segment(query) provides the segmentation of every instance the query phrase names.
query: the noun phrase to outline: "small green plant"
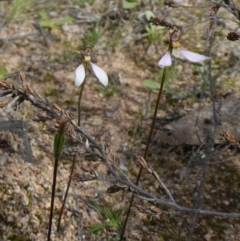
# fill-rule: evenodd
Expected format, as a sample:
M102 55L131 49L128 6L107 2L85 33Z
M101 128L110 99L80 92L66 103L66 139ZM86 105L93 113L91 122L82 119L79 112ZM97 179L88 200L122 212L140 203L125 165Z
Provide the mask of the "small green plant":
M31 7L35 2L35 0L13 0L15 1L11 1L10 8L10 10L8 10L8 14L9 13L7 17L7 21L8 23L14 20L18 20L21 16L23 14L27 11L25 10L31 9Z
M165 93L170 94L172 95L174 91L169 85L175 83L176 77L176 72L174 67L170 67L166 73L166 79L165 83L164 88L163 87ZM154 93L158 93L160 88L160 83L154 80L148 79L147 79L143 81L143 85L148 88L151 89ZM158 75L158 78L161 79L162 77L162 71L160 71Z
M117 231L117 232L119 235L122 229L122 222L121 218L123 213L123 209L122 208L116 209L103 207L97 206L98 209L102 215L102 216L106 217L106 221L102 223L95 224L90 227L90 231L96 235L98 235L103 232L107 233L106 234L106 239L109 240L108 234L110 229L113 231Z
M138 0L130 0L128 1L124 1L123 3L123 7L124 9L128 9L129 10L134 8L139 5L140 1Z
M67 23L68 23L72 22L73 18L69 16L59 19L51 19L46 11L43 10L39 12L39 14L42 20L41 20L39 24L40 24L40 26L51 29L57 28Z
M98 42L101 36L101 34L98 30L98 26L95 27L91 30L85 32L87 33L85 33L83 41L84 47L87 45L94 46L92 47L96 46L96 45Z
M146 36L149 40L151 43L156 44L161 40L160 37L161 36L160 31L164 29L165 28L161 26L157 26L150 24L152 25L146 26L146 33L142 36ZM155 17L154 13L151 11L147 11L145 12L145 16L147 20L148 21L149 21L151 17Z
M5 78L7 74L7 70L4 68L0 68L0 79L4 79Z
M143 81L143 85L146 87L150 88L153 92L158 93L158 92L160 88L160 84L159 83L155 81L150 79L147 79Z
M175 96L183 98L183 97L187 97L189 94L188 92L184 91L179 91L169 86L167 82L163 89L165 93L171 96ZM158 93L160 88L160 84L157 82L153 80L147 79L148 80L144 80L143 85L148 88L152 90L154 93Z

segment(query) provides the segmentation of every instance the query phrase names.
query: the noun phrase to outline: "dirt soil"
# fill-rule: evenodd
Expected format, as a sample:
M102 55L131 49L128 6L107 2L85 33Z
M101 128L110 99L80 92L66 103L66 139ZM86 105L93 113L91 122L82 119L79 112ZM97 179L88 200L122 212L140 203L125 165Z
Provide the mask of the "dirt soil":
M181 39L181 45L191 51L206 55L209 48L209 39L206 38L209 21L205 21L212 10L210 1L193 1L182 1L183 7L172 8L157 1L138 1L139 5L129 10L124 9L121 1L65 1L35 1L20 14L9 18L13 5L13 1L0 1L0 68L0 78L20 87L19 71L24 71L28 84L40 95L68 111L77 119L77 105L80 88L74 86L75 70L81 62L79 51L84 51L86 44L94 45L92 60L108 74L109 84L105 89L91 71L87 72L81 110L81 127L94 138L99 145L108 132L114 137L113 148L118 166L134 184L140 166L136 159L137 155L143 156L158 94L143 84L144 80L153 80L160 83L162 72L157 63L167 50L169 34L167 29L162 28L157 31L156 39L152 40L148 37L146 28L149 24L145 16L146 11L151 11L158 17L178 25L186 26L185 33ZM27 127L2 129L0 124L0 240L7 241L47 240L54 158L53 153L53 143L58 124L55 118L42 123L33 121L39 110L26 101L15 109L15 98L6 105L7 96L0 97L0 114L1 122L18 120L27 123ZM173 195L176 203L185 207L195 208L199 188L204 175L203 166L205 151L204 146L188 143L175 144L169 143L163 136L168 134L169 123L189 114L195 118L200 106L211 106L213 95L206 72L209 65L193 64L176 55L165 85L147 160ZM93 169L99 176L98 180L82 182L77 178L72 182L63 216L60 234L56 231L59 212L67 185L73 157L64 155L59 163L52 233L52 240L118 240L131 194L123 191L115 194L106 193L111 176L105 166L88 158L78 157L75 173L81 177ZM212 146L200 209L231 213L240 213L240 169L239 146L231 143L221 142ZM159 241L176 240L187 240L193 223L193 214L177 212L173 209L136 198L131 216L127 226L125 240ZM226 39L227 34L238 26L236 17L224 8L220 8L216 25L214 29L215 36L211 49L211 65L214 82L214 96L225 100L226 96L233 96L239 93L240 81L239 66L240 40L231 42ZM240 219L211 216L198 216L191 240L240 241ZM164 190L152 175L144 171L141 178L140 186L162 199L170 200ZM58 20L71 15L72 20L68 23L42 26L41 10L48 14L48 19ZM157 208L157 215L146 212L151 207ZM145 211L136 210L137 205L144 207ZM110 211L117 216L111 219L108 215ZM196 133L188 132L189 138ZM178 127L173 125L177 134ZM27 148L30 144L31 153ZM194 23L199 23L190 27Z

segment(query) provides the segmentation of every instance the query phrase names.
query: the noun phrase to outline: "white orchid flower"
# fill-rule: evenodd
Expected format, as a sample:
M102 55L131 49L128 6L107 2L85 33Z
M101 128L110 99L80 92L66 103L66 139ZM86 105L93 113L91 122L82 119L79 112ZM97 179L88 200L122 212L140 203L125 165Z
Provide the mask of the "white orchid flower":
M104 70L103 70L99 67L91 62L89 62L90 65L94 74L105 87L108 85L108 77ZM78 87L82 84L85 78L85 71L84 66L82 63L75 71L75 86Z
M170 52L169 51L160 59L159 64L159 66L162 68L169 66L173 65L172 64L172 60Z
M172 51L179 51L181 55L182 55L188 60L191 62L196 63L201 62L206 60L211 59L210 57L198 54L199 53L196 53L179 48L180 46L179 41L181 37L182 31L176 27L175 27L170 31L169 36L170 34L170 40L169 51L161 58L159 62L159 66L162 68L173 65L172 64L172 59L171 55Z
M89 60L91 60L90 53L91 55L91 50L90 46L86 46L85 52L84 55L84 61L88 63L89 63L93 72L100 82L106 87L108 84L108 77L104 70L102 69L98 66L94 64ZM83 64L79 65L75 71L75 86L78 87L83 83L86 75L85 70L84 64L82 63Z
M85 78L85 70L83 64L80 65L80 67L79 65L75 71L75 86L78 87L82 84Z
M178 50L185 58L191 62L196 63L211 59L211 58L207 56L201 55L200 54L185 50L181 49L178 49ZM172 58L170 53L169 51L160 59L159 64L159 66L162 68L173 65L172 64Z

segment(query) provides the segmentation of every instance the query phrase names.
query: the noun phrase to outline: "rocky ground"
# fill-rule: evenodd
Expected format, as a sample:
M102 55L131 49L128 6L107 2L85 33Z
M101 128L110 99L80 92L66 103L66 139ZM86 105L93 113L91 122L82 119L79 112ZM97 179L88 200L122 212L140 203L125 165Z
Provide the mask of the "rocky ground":
M215 138L215 143L207 157L209 161L207 172L203 172L204 145L191 141L196 134L194 129L179 129L185 124L180 121L182 116L193 124L199 112L207 109L207 113L211 112L213 92L218 101L218 106L225 106L229 99L233 99L229 108L226 119L230 120L223 130L234 138L234 129L238 130L238 95L240 83L239 66L239 40L231 43L226 37L229 32L235 30L239 23L235 15L222 6L219 10L214 27L210 28L209 16L214 10L210 1L193 1L181 1L182 6L177 5L170 7L165 4L172 1L139 1L137 6L129 9L119 1L24 1L0 1L0 78L17 87L21 87L19 71L25 71L27 83L38 94L71 113L77 120L77 105L79 89L74 86L74 71L81 62L79 51L83 51L87 44L95 45L92 61L106 71L109 77L109 85L105 89L89 70L82 100L82 115L81 126L100 146L103 137L109 132L113 135L114 155L119 166L134 183L140 166L135 159L136 155L143 155L157 97L156 93L144 85L144 80L153 80L159 83L163 72L158 65L158 61L168 49L168 30L164 28L152 29L146 19L146 11L152 11L156 16L174 24L184 26L185 33L181 39L181 45L188 50L204 54L209 54L211 30L215 36L211 46L211 75L214 86L210 85L209 74L209 64L204 65L190 63L179 56L175 57L165 85L147 161L158 174L173 196L177 204L190 208L195 207L198 192L204 173L207 175L201 209L228 213L238 213L240 209L240 172L238 139L236 134L235 142L225 138L219 141L220 136ZM54 160L53 151L53 141L56 130L57 121L53 119L43 122L33 121L34 117L42 112L26 101L19 106L15 106L16 99L9 96L1 96L0 103L0 134L0 240L46 240L47 234ZM73 157L64 155L61 159L59 166L52 233L52 240L118 240L131 194L123 191L115 194L107 193L110 175L106 167L99 162L79 156L75 172L82 177L93 169L101 178L83 183L76 178L71 186L62 222L62 232L56 233L56 227L63 196L65 192ZM137 198L126 231L126 240L187 240L193 221L193 215L145 201ZM198 217L191 240L217 240L235 241L240 240L240 219L211 216ZM151 174L143 171L140 186L159 197L168 200L164 190ZM169 141L169 130L174 132L176 143ZM156 216L146 211L153 206L158 210ZM9 126L2 128L6 121L21 121L8 123ZM143 212L135 209L139 206L144 207Z

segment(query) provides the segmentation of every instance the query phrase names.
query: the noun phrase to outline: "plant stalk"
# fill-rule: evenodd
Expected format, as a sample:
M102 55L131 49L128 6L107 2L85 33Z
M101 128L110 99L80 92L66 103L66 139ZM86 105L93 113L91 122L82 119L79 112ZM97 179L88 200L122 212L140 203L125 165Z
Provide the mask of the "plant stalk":
M81 118L81 101L84 88L86 80L83 81L85 82L83 82L81 87L80 90L78 102L78 126L80 126Z
M57 228L57 232L61 231L60 230L60 227L62 215L64 210L66 201L68 194L68 193L71 183L72 176L75 168L76 160L76 155L73 159L72 165L68 182L67 188L65 193L64 198L61 209L59 216L59 218ZM81 114L81 101L84 88L86 80L84 80L80 89L79 97L78 102L78 126L80 126ZM85 70L87 69L87 65L85 64L84 63Z
M155 125L157 112L162 94L164 83L166 75L166 68L163 69L163 74L159 91L157 101L155 108L153 119L150 130L148 138L147 143L144 154L145 161L148 153L150 143L152 138L153 130ZM127 212L123 227L121 235L119 241L122 241L125 231L128 220L130 215L131 209L134 199L134 194L132 194L129 206ZM135 184L136 185L138 185L141 175L143 169L142 165L139 170Z
M47 240L49 241L51 240L51 236L52 220L53 216L54 202L56 186L57 173L58 165L60 159L63 146L65 138L64 135L64 127L66 123L60 123L60 126L58 131L55 136L54 141L54 153L55 159L53 175L52 189L51 202L50 213L48 231L48 236Z
M49 219L48 234L48 239L46 240L50 241L51 240L51 236L52 220L53 216L54 202L55 193L56 185L57 172L58 164L59 159L55 159L55 163L54 167L53 178L52 189L51 202L50 215Z

